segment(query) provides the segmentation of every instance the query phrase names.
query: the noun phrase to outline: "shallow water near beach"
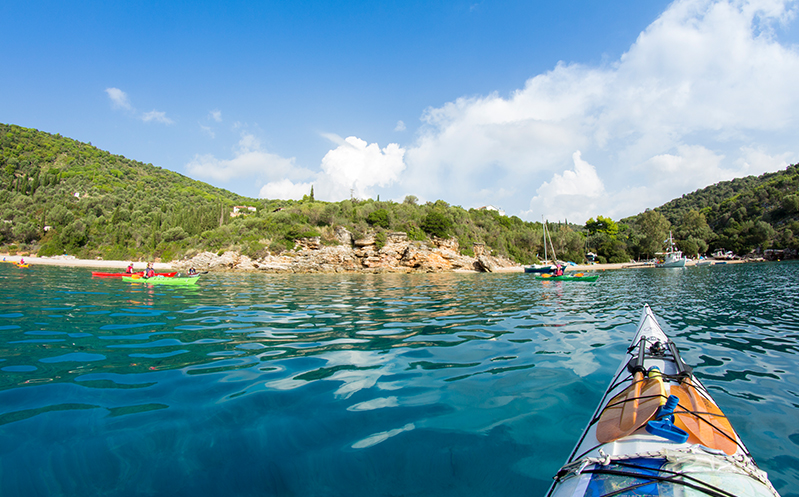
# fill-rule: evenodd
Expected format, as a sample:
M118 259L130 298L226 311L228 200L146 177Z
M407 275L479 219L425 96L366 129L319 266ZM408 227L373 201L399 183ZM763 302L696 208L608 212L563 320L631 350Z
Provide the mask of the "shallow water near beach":
M178 495L203 496L428 496L543 495L582 432L632 337L645 302L651 305L661 324L717 400L760 465L783 496L799 495L799 374L799 263L770 263L675 269L608 270L595 282L542 282L524 274L328 275L207 274L195 287L151 287L92 277L87 269L0 265L0 496Z

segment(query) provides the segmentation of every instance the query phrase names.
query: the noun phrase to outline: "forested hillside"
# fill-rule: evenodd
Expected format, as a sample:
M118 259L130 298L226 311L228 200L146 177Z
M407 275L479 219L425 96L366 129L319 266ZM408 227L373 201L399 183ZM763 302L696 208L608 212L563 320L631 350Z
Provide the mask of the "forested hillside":
M770 248L780 251L775 257L783 258L796 257L799 244L799 166L793 164L784 171L736 179L716 184L683 196L654 209L622 220L617 224L605 219L616 230L610 234L603 228L590 230L592 219L587 225L591 234L588 245L596 249L603 259L620 261L631 258L646 259L663 250L665 241L671 231L679 248L690 257L711 253L718 249L734 252L738 256L754 255L765 256Z
M373 234L379 246L391 231L405 231L412 240L457 237L463 254L471 256L474 244L485 244L495 253L523 263L537 262L544 253L542 224L505 216L492 209L464 209L441 200L421 204L411 195L402 202L349 199L338 202L315 201L312 189L301 201L290 201L246 198L164 169L105 152L89 144L19 126L0 124L0 251L44 255L68 254L80 257L126 260L152 259L173 260L205 251L235 250L254 258L293 249L298 239L318 237L322 244L338 244L335 229L343 226L358 238ZM783 172L720 183L619 222L600 216L581 225L550 224L549 230L558 259L583 262L588 249L598 253L600 262L627 262L631 259L650 258L663 249L669 230L687 255L694 256L722 247L740 254L768 248L796 249L799 235L799 170L793 165Z
M681 228L678 232L683 240L696 235L691 229L698 214L704 217L713 234L707 241L710 250L722 248L743 254L758 248L797 249L799 244L799 165L791 165L784 171L765 174L758 177L750 176L716 184L671 201L656 210L663 214L672 224Z
M301 202L245 198L167 170L111 154L81 142L19 126L0 124L0 250L47 255L67 253L84 258L173 260L202 251L237 250L253 258L294 248L297 239L319 236L323 244L337 244L334 228L342 225L359 238L374 233L379 245L389 231L404 231L417 241L433 236L458 238L463 253L470 254L475 243L487 244L495 253L526 263L537 261L536 253L543 254L542 225L500 215L496 211L476 209L468 210L439 201L422 205L411 195L402 203L352 199L334 203L315 201L312 190ZM582 259L584 239L576 227L552 226L556 247L562 257ZM241 215L231 216L236 206L256 208L254 212L240 208Z

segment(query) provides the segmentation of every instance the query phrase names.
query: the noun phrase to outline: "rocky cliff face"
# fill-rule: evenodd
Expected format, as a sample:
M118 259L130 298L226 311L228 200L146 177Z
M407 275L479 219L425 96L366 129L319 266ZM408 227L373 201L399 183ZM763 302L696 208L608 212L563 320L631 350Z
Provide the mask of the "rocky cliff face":
M259 271L277 273L291 272L296 273L322 272L327 273L354 272L442 272L460 270L493 271L519 265L507 259L487 255L484 246L475 246L477 257L460 255L458 241L454 239L434 239L432 244L408 240L407 234L401 232L389 233L384 246L378 249L376 237L370 236L355 240L346 229L340 228L335 231L340 246L324 246L318 238L299 240L295 250L255 260L235 252L226 252L220 255L205 252L187 260L172 262L173 267L185 270L193 266L199 271L236 270Z

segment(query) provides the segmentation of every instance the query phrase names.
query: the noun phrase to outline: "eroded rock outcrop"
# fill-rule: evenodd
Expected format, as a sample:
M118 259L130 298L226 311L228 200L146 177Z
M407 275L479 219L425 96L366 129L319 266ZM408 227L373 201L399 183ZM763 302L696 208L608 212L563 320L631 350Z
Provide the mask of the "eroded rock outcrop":
M399 232L387 233L382 246L378 248L378 236L370 235L355 240L351 233L343 228L336 228L335 235L340 245L325 247L318 238L298 240L295 250L284 252L279 255L270 255L254 260L237 252L229 251L219 254L204 252L186 260L173 262L173 266L184 270L193 267L200 271L219 271L232 270L259 271L276 273L349 272L443 272L459 270L493 271L518 265L512 261L487 254L488 250L482 245L477 248L478 257L471 257L460 254L457 238L447 239L434 238L431 243L409 240L406 233Z

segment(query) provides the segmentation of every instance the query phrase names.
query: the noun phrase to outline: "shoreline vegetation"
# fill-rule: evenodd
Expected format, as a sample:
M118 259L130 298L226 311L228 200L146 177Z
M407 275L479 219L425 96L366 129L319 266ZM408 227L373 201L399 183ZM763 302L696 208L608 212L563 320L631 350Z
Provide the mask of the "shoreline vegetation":
M619 221L599 215L584 222L526 221L490 205L466 209L440 200L423 202L412 194L398 201L354 197L336 202L316 201L313 188L300 200L248 198L165 169L126 158L56 134L0 123L0 253L45 256L69 254L83 260L184 261L189 264L278 272L425 272L473 269L491 271L507 267L536 264L548 256L562 261L628 264L632 260L651 260L664 249L665 240L673 237L678 248L689 258L720 252L773 260L799 258L799 165L788 166L785 170L718 183ZM546 231L550 250L543 245Z

